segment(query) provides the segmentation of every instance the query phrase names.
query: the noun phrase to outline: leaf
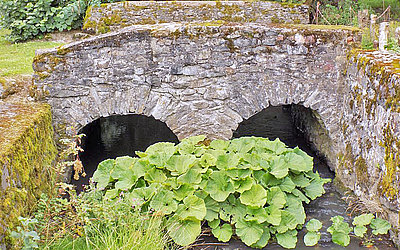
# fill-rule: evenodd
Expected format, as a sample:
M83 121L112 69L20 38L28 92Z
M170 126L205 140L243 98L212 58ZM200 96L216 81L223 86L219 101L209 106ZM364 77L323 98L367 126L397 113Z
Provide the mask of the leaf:
M289 212L295 216L297 223L303 225L305 221L306 217L306 216L302 202L296 197L294 195L290 194L288 194L287 197L287 201L285 210Z
M117 189L110 189L112 190L107 190L104 196L105 199L107 200L111 200L117 197L118 195L119 197L119 190Z
M347 234L340 232L335 232L333 233L332 234L332 242L334 242L334 243L344 247L348 246L350 242L350 236Z
M228 197L230 193L234 193L235 189L229 177L222 171L214 171L210 176L210 177L204 190L209 193L211 197L215 200L220 202L224 201Z
M305 161L306 165L311 166L313 166L313 157L310 156L305 152L299 148L297 147L295 147L292 152L301 156L302 156ZM309 170L312 171L312 168Z
M196 219L189 219L181 220L177 215L173 215L167 222L167 228L169 236L173 239L175 243L181 246L187 246L194 242L199 235L200 235L201 229L201 221Z
M196 162L196 157L193 155L174 155L169 158L169 159L166 164L166 168L170 171L171 171L171 175L175 176L180 175L186 173L188 169L192 167Z
M183 201L184 204L180 204L178 210L176 211L176 215L177 215L182 219L190 218L194 218L198 220L203 220L206 215L206 208L204 200L194 195L189 195L191 196L186 197Z
M148 156L155 154L156 154L159 152L163 152L167 155L173 155L176 151L176 146L173 144L175 143L165 142L158 142L148 147L145 152Z
M181 175L177 178L179 184L180 183L195 184L199 184L201 181L202 180L200 171L198 169L194 168L190 168L185 174Z
M237 166L239 162L240 157L237 154L233 153L228 153L226 154L225 154L218 156L216 163L216 167L220 170L222 170L235 169Z
M332 236L332 241L336 244L343 246L347 246L349 244L350 240L349 234L351 230L351 229L348 224L349 223L344 222L344 218L341 216L335 216L331 218L332 224L327 230Z
M176 211L178 207L178 203L174 198L174 194L170 191L166 190L162 190L156 194L150 202L150 208L151 206L154 210L163 212L166 215L171 214L171 213Z
M303 172L311 171L313 168L313 164L307 164L307 161L301 156L293 152L292 152L285 154L285 159L287 163L289 168L296 171Z
M322 223L318 220L314 218L312 219L311 220L307 222L306 227L308 231L316 232L320 230L322 227Z
M211 166L215 166L217 160L218 159L211 154L209 153L204 153L201 157L199 161L199 164L203 167L207 168Z
M288 177L285 177L283 181L279 186L279 188L283 191L287 193L291 193L295 188L296 186L293 181L292 181L290 177L286 176Z
M285 248L291 249L296 247L297 241L297 231L295 230L291 230L282 234L278 233L276 236L278 244Z
M270 174L274 175L277 179L281 179L288 175L289 168L288 170L288 165L285 160L284 157L276 157L271 164L271 167Z
M279 187L272 187L268 189L267 200L267 201L269 205L273 205L279 208L283 208L286 203L286 196L284 192L283 193Z
M371 222L375 217L373 214L367 213L369 214L362 214L354 218L352 224L356 226L362 226L369 225Z
M250 151L255 145L255 143L254 138L250 137L240 137L242 138L238 138L231 140L231 142L227 149L228 151L233 152L246 153Z
M273 225L277 226L281 223L282 215L282 210L281 210L277 207L272 205L266 208L267 216L267 222Z
M158 189L153 185L148 186L150 187L145 187L133 189L130 193L125 194L125 200L127 200L131 206L140 206L150 200L156 191Z
M306 202L308 204L310 201L300 190L296 189L295 188L292 192L293 195L297 197L302 201Z
M224 224L220 227L221 226L217 226L217 227L212 229L212 232L215 237L220 241L224 242L228 242L231 238L233 233L232 228L233 227L229 224Z
M262 223L266 221L267 221L268 214L264 208L261 208L253 209L249 207L247 207L246 214L243 219L246 221L256 221L261 224Z
M214 220L219 218L220 206L218 202L217 202L209 196L207 196L204 200L206 208L207 209L205 219L209 221Z
M257 180L266 188L279 185L282 181L282 179L278 179L269 173L265 173L264 171L255 171L254 174L254 178ZM260 175L261 176L256 176L256 175ZM260 173L262 174L259 174Z
M167 179L167 178L163 171L155 168L151 168L144 176L144 179L149 182L152 183L164 183Z
M270 237L270 232L267 225L264 225L263 228L263 233L261 237L257 242L250 246L252 247L259 248L263 248L267 245L269 240L271 236Z
M184 143L188 143L191 144L196 145L201 142L205 140L206 138L206 136L204 135L196 135L198 136L194 136L188 137L182 140L180 144Z
M244 205L237 199L232 195L230 195L226 201L220 204L221 208L220 209L220 213L219 215L221 219L230 223L235 223L239 220L243 219L243 218L246 214L246 206Z
M318 233L314 231L308 231L304 236L304 244L307 246L313 246L317 244L320 239L320 233Z
M244 153L240 154L243 156L243 161L249 163L247 164L242 165L244 169L245 168L249 168L253 170L260 170L264 168L261 166L261 162L263 164L265 168L269 169L269 165L266 161L262 160L260 156L258 154L254 153Z
M364 235L367 231L367 227L366 227L362 225L356 225L354 228L354 234L359 237L364 237Z
M128 156L125 156L121 157L117 157L115 160L115 165L113 170L111 174L111 177L114 179L118 179L122 178L127 175L126 174L127 171L131 170L134 164L137 160L137 158L133 158ZM134 174L135 174L133 171L131 172Z
M111 180L111 173L114 167L115 162L116 161L112 159L108 159L103 161L98 165L98 166L93 176L93 181L97 182L97 188L101 189L100 190L104 189L108 185Z
M347 234L351 233L351 229L348 223L346 222L344 222L344 218L341 216L335 216L330 219L333 222L332 225L326 230L331 233L331 234L335 232L341 232Z
M230 143L230 141L221 140L217 139L218 140L214 140L210 143L210 147L213 149L220 150L226 150L228 147Z
M218 227L220 224L220 219L215 219L211 221L208 221L208 226L213 229Z
M195 190L193 186L189 184L182 184L178 189L174 190L173 189L174 197L175 199L179 201L183 200L186 197L193 194Z
M251 189L251 188L253 184L253 179L249 176L245 177L247 178L237 180L233 180L233 185L236 190L236 192L243 193L243 192L248 190Z
M236 233L240 238L246 245L250 246L260 240L263 233L263 229L262 225L254 221L246 221L240 220L235 224L236 228Z
M323 186L325 183L326 182L322 179L315 179L311 181L310 185L306 186L304 190L306 195L312 200L316 199L318 197L323 196L321 195L325 193L325 190Z
M203 154L205 152L204 145L200 143L205 140L207 136L203 135L198 135L200 136L194 136L183 139L177 146L178 150L181 155L194 155L198 156Z
M276 228L278 233L283 233L289 230L291 230L295 229L298 224L295 216L289 212L285 210L282 210L281 215L281 221L278 227Z
M372 232L374 235L383 234L387 234L389 229L391 228L391 224L387 221L380 218L376 218L371 221L370 227L373 229Z
M311 184L310 183L311 181L303 174L293 174L295 175L291 175L291 179L296 186L303 188L304 188Z
M262 144L264 148L269 150L270 151L271 151L277 155L279 155L283 153L288 152L289 150L286 145L279 140L279 138L277 138L273 141L265 140L264 139Z
M250 190L245 191L241 194L239 198L241 202L241 203L254 207L263 207L265 204L267 200L267 192L261 185L257 184L252 186Z

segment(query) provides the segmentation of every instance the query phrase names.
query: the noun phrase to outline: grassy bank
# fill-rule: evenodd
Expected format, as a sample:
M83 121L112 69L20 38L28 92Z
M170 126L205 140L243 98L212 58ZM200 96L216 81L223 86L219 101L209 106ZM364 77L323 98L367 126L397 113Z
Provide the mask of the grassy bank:
M6 36L11 32L7 30L1 29L0 32L0 77L11 77L17 75L24 75L33 73L32 64L33 58L35 54L35 49L42 49L56 47L62 44L57 42L43 41L32 41L21 43L12 44L6 40Z

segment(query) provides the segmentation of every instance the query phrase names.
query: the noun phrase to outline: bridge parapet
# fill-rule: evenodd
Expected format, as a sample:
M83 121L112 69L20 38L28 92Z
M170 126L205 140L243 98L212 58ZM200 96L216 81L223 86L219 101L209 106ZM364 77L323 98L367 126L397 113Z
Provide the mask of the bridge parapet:
M277 23L306 24L309 22L308 6L306 5L281 3L277 2L259 1L128 1L106 4L100 5L102 6L89 8L85 19L83 29L87 32L99 34L117 30L127 26L136 25L177 22L202 22L212 20L217 20L242 23L247 22L253 22L263 24Z

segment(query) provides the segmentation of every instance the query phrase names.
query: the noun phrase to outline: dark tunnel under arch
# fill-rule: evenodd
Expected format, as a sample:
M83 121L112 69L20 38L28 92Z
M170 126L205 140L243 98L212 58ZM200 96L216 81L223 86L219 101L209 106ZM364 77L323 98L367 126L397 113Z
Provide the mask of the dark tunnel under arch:
M149 146L157 142L171 142L178 143L179 141L176 135L168 127L164 122L157 120L153 117L142 115L130 114L132 115L116 115L99 118L83 127L78 134L85 134L82 140L81 146L84 151L79 153L79 157L84 167L86 175L85 177L80 177L79 180L75 180L72 174L71 183L76 186L78 192L82 191L82 185L87 185L97 167L100 162L106 159L129 155L130 156L135 156L135 151L143 151Z

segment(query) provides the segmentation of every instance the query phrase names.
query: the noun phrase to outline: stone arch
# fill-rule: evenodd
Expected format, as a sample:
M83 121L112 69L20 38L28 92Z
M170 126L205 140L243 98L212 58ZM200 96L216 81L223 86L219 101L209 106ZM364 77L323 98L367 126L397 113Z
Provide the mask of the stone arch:
M212 138L220 138L229 139L240 122L270 105L282 105L302 103L305 107L309 107L318 113L331 138L336 141L339 124L338 120L342 101L341 91L343 79L340 73L344 63L343 59L347 49L348 36L354 36L355 31L343 29L339 31L323 30L309 26L295 26L291 28L253 24L245 24L233 26L225 26L221 24L188 24L170 23L155 25L138 25L70 44L60 48L43 52L35 58L34 67L37 75L35 83L52 107L55 124L68 124L78 129L98 118L113 115L140 114L151 116L165 123L180 139L197 134L205 134Z

